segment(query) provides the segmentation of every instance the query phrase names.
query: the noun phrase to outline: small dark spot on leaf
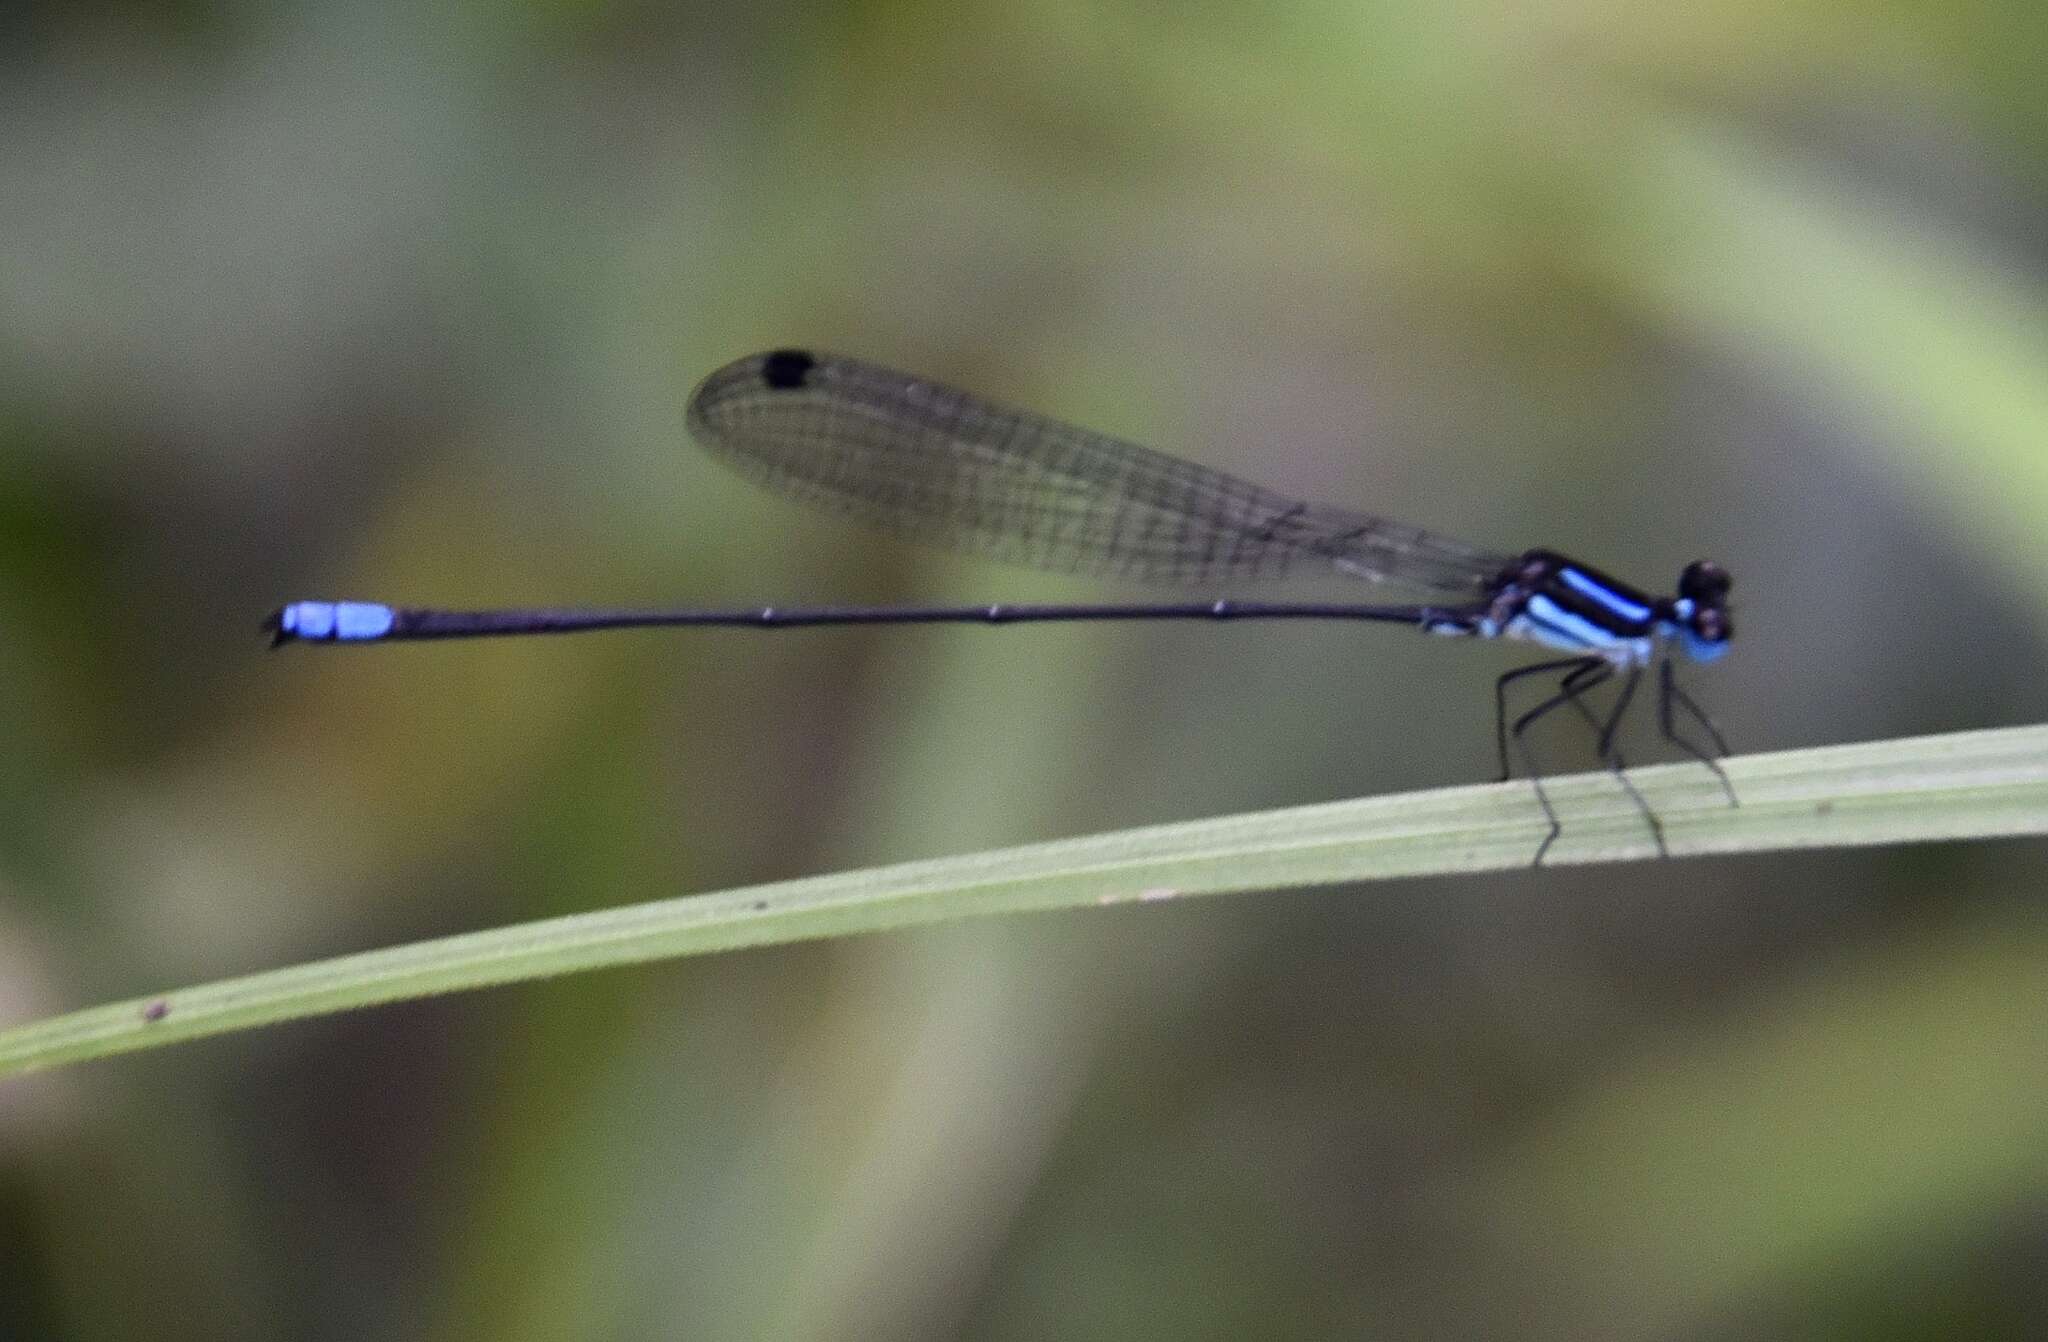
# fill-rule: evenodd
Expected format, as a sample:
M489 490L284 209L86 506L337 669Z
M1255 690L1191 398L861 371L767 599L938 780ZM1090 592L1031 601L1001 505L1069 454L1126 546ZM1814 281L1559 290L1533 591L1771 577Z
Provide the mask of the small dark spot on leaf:
M142 1016L145 1021L152 1022L164 1019L170 1013L170 1003L165 999L160 998L147 1003L142 1012Z

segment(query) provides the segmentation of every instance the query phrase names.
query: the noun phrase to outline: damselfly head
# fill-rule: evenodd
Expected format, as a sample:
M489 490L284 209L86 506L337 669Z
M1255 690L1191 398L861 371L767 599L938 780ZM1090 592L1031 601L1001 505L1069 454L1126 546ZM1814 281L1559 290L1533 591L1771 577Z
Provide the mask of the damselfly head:
M1682 641L1688 655L1695 661L1711 661L1725 653L1733 632L1728 599L1733 580L1728 572L1714 561L1701 559L1690 563L1681 573L1675 607L1680 619Z

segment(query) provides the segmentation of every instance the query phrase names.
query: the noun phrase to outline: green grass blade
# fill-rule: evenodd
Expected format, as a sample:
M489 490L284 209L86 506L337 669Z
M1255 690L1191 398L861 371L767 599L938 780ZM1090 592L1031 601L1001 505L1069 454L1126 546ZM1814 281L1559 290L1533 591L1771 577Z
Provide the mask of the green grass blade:
M1462 787L1187 822L733 890L557 918L320 961L89 1009L0 1032L0 1076L383 1002L712 951L878 931L965 917L1427 875L1526 868L1545 828L1527 783ZM1633 770L1630 777L1663 820L1671 852L1684 856L2048 833L2048 725L1739 757L1725 762L1743 803L1730 809L1712 775L1694 763ZM1654 849L1638 812L1609 776L1595 772L1547 782L1565 828L1545 865L1560 866L1653 857Z

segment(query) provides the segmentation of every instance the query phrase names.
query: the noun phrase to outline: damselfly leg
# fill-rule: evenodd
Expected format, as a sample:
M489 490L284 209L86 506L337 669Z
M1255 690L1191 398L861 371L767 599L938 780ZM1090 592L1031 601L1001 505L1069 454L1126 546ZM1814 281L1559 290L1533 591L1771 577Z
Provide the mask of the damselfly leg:
M1506 781L1508 743L1511 739L1550 827L1531 864L1539 866L1562 830L1561 822L1543 784L1543 769L1528 738L1529 728L1560 707L1572 706L1596 733L1596 753L1645 820L1660 857L1669 857L1661 820L1626 773L1626 760L1619 743L1619 730L1640 683L1641 668L1631 668L1622 683L1615 701L1604 717L1596 716L1584 701L1589 693L1614 678L1617 669L1606 658L1586 657L1539 663L1506 673L1496 682L1497 736ZM1526 676L1556 670L1565 670L1553 694L1508 724L1506 709L1507 684Z
M1625 763L1618 744L1618 729L1638 687L1641 677L1641 667L1632 667L1628 673L1607 720L1601 729L1598 742L1598 754L1642 814L1651 831L1660 858L1669 856L1660 819L1628 776Z
M1527 737L1528 728L1556 709L1569 704L1597 728L1598 724L1580 697L1612 676L1613 668L1604 658L1584 657L1541 663L1506 673L1495 684L1505 776L1506 742L1512 739L1549 826L1531 864L1539 867L1548 850L1561 833L1562 825L1542 781L1544 770ZM1518 716L1510 729L1505 720L1505 693L1507 684L1524 676L1569 667L1558 683L1558 690L1534 708Z
M1507 782L1512 776L1509 749L1508 712L1506 699L1508 687L1518 680L1558 670L1568 670L1572 673L1603 664L1603 659L1591 657L1573 657L1539 662L1511 670L1498 677L1496 683L1496 732L1500 782ZM1564 701L1565 695L1548 702L1542 711L1546 711Z
M1732 807L1740 805L1731 783L1717 757L1727 755L1729 750L1724 737L1712 720L1676 682L1672 664L1667 658L1660 666L1659 721L1661 735L1711 770L1723 788ZM1674 704L1683 708L1711 739L1714 749L1710 753L1678 731L1674 721Z

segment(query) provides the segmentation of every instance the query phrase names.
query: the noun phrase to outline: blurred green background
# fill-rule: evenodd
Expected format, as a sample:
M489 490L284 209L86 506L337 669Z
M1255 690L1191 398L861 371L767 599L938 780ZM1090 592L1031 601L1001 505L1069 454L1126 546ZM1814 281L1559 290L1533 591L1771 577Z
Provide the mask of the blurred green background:
M255 625L280 600L338 596L445 605L954 601L1136 594L906 549L746 488L685 443L683 399L714 365L776 343L853 352L1156 445L1296 493L1415 520L1504 549L1551 543L1658 588L1703 554L1737 574L1739 646L1691 682L1741 749L1788 747L2048 718L2048 9L1998 0L1144 4L161 3L0 11L0 1023L358 948L736 884L1138 824L1486 778L1490 681L1519 655L1372 629L1263 626L710 632L266 654ZM2048 1333L2048 943L2040 842L1533 872L1046 916L683 962L364 1013L0 1083L0 1338L1927 1338Z

